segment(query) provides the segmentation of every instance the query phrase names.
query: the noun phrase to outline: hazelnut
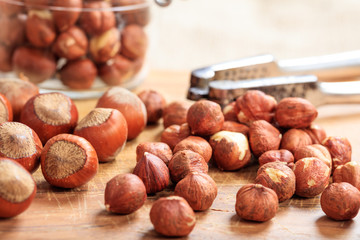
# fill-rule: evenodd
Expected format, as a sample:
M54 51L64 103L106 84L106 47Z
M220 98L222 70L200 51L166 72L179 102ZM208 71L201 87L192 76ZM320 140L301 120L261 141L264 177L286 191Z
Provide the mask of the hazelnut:
M144 184L141 179L137 176L128 172L127 174L120 174L114 177L109 181L107 182L104 195L105 201L105 206L107 211L115 213L124 214L129 214L134 212L143 206L147 198L146 189Z
M144 104L137 95L130 91L124 88L120 87L111 87L106 91L98 101L96 107L109 108L113 108L119 110L124 116L127 122L128 128L128 140L134 139L142 132L146 125L147 121L147 116L146 109Z
M352 161L339 166L334 170L333 175L333 182L347 182L351 184L360 190L360 164L356 162Z
M53 45L53 50L56 55L60 57L65 58L69 60L74 60L86 55L88 46L88 41L86 36L83 30L75 26L72 26L65 31L59 34L59 35Z
M105 63L99 66L99 76L103 82L104 82L108 85L113 86L115 86L125 82L135 75L135 67L133 62L123 56L118 54L119 55L116 55Z
M264 152L258 159L260 167L261 166L267 163L274 162L281 162L285 163L288 167L292 169L294 165L294 158L293 154L289 151L285 149L281 149L279 150L271 150Z
M174 194L184 198L189 204L194 211L204 211L210 208L217 195L217 188L216 184L212 178L208 174L192 172L190 173L184 178L179 182L177 184L175 188Z
M53 0L52 2L52 6L63 8L71 8L71 10L63 11L59 10L55 10L52 12L54 20L54 22L57 28L60 32L66 31L76 23L80 15L80 8L82 8L82 0L69 0L65 1L61 0ZM79 11L74 10L78 7Z
M140 161L136 165L133 171L133 174L137 175L144 183L146 189L146 193L151 194L162 191L164 189L168 186L170 178L169 175L169 170L165 163L158 157L151 153L145 152Z
M80 60L75 60L67 62L65 66L60 70L60 79L64 85L69 87L73 89L90 89L93 84L97 75L97 71L96 67L92 61L88 59L78 59Z
M9 51L25 42L25 20L22 18L18 16L10 17L5 16L0 14L0 24L1 28L0 35L0 43L1 43L7 47L9 47Z
M207 100L199 100L192 105L188 110L187 115L187 122L190 128L193 135L208 136L220 131L222 128L224 121L224 117L220 105L214 102Z
M138 25L134 24L129 25L125 26L121 32L121 54L128 58L133 60L139 58L143 58L145 55L148 43L147 37L145 32L144 32L143 28Z
M295 183L296 181L294 172L290 168L286 166L284 162L270 162L261 166L257 172L257 176L255 180L255 184L260 184L273 190L274 190L278 197L279 202L285 201L289 199L294 195L295 191Z
M281 142L280 148L288 150L294 154L297 149L312 144L312 141L309 135L302 129L290 129L283 134Z
M115 160L116 157L124 147L126 143L128 130L126 121L122 114L118 110L114 109L106 108L95 108L86 115L77 125L74 131L74 134L82 137L89 141L96 151L100 163L101 162L107 162Z
M278 150L281 142L282 136L278 129L276 128L268 122L264 120L256 120L251 123L249 131L249 141L251 148L252 151L255 156L258 157L265 152L271 150Z
M98 168L98 159L95 150L87 140L79 136L68 134L59 134L49 140L45 145L41 155L41 169L45 179L50 184L57 187L68 188L74 188L85 184L91 180L96 175Z
M98 63L103 63L114 57L118 52L120 48L120 34L118 29L114 27L110 29L99 35L93 36L90 40L89 47L89 51L93 60Z
M186 101L175 101L168 104L163 111L163 122L164 128L166 128L170 126L175 124L180 125L184 123L187 123L187 112L191 105L191 103Z
M343 137L336 137L330 136L325 139L322 143L329 151L332 159L332 169L334 170L339 166L351 161L352 148L350 143L347 138Z
M27 9L43 9L47 7L49 5L50 1L51 0L24 0L25 6L26 4Z
M319 144L314 144L312 145L303 146L301 147L296 149L296 150L294 153L295 162L303 158L310 157L315 157L321 160L322 161L331 169L332 165L332 160L329 152L326 147L323 146Z
M141 26L145 26L149 23L150 17L150 11L149 6L145 6L145 7L138 8L133 10L126 10L122 12L121 16L124 21L126 25L132 24L136 24ZM142 4L146 2L145 0L113 0L112 2L113 6L125 6L137 4Z
M307 100L302 98L294 97L288 97L290 98L285 98L280 101L277 106L275 113L275 118L279 126L286 128L304 128L309 127L316 117L317 117L318 113L314 105Z
M56 33L52 13L47 10L28 10L28 16L26 22L26 36L30 43L36 47L47 47L51 45L56 37Z
M22 74L29 78L30 81L34 83L40 83L50 78L54 75L56 68L56 63L53 55L49 52L38 49L27 47L18 47L15 51L13 55L12 62L14 71L19 75Z
M312 140L313 144L321 144L326 137L326 133L324 129L320 126L314 123L312 123L309 128L304 129L308 134Z
M278 198L275 192L271 189L263 186L259 184L248 184L241 187L237 193L236 198L235 208L237 215L243 219L248 220L254 221L261 222L267 221L274 217L278 209Z
M324 191L321 196L320 201L321 207L325 214L330 218L336 220L349 220L355 217L358 213L360 206L360 194L359 190L350 184L345 182L340 183L333 183L328 186Z
M144 90L139 93L138 92L138 97L142 100L145 105L147 112L148 120L147 122L151 124L156 123L157 123L162 116L164 108L166 107L166 101L162 94L154 90Z
M99 35L114 27L115 27L116 21L114 13L111 9L111 5L105 1L88 1L83 3L83 8L86 10L81 13L79 21L81 27L87 34L92 35Z
M225 121L230 121L237 122L238 120L237 116L240 110L237 105L236 102L237 101L234 101L228 104L222 109Z
M162 197L155 201L152 206L150 212L150 219L156 231L162 235L170 237L178 237L187 236L193 229L195 225L196 221L195 213L184 198L177 196L165 197L167 198Z
M277 104L275 98L262 92L258 90L249 90L243 96L236 98L236 103L239 109L239 113L237 114L237 118L239 122L246 123L250 123L256 120L264 120L271 123L274 116L274 112Z
M238 132L244 134L246 136L248 136L249 131L249 127L247 125L232 121L224 121L224 122L223 126L221 130L225 131Z
M40 163L40 156L43 149L43 146L37 134L32 129L25 125L21 123L17 122L5 122L0 125L0 156L15 160L23 166L27 171L32 172L36 171Z
M4 158L0 158L0 187L1 191L0 196L0 218L7 218L16 216L25 211L29 207L33 200L35 196L37 187L35 182L30 173L25 170L21 165L14 161L9 159Z
M77 123L78 119L78 111L76 106L72 100L67 96L61 93L53 92L55 93L46 93L37 95L28 100L23 109L21 113L20 121L28 126L34 130L38 135L42 143L45 144L52 137L61 133L72 133Z
M13 119L13 113L12 109L11 104L7 98L2 94L0 92L0 124L4 122L11 122Z
M326 188L329 183L330 173L330 169L324 162L317 158L313 157L304 158L297 161L293 169L296 177L296 193L298 196L310 198L310 197L314 197L322 192Z
M177 125L175 124L168 127L161 133L161 141L169 145L170 148L172 149L182 140L189 136L190 136L190 129L187 123L183 123L185 124Z
M136 149L136 158L137 162L139 162L143 156L145 152L147 152L153 154L158 157L159 157L167 166L173 155L172 151L169 146L165 143L161 142L145 142L139 144Z
M228 171L235 170L239 169L245 166L250 162L251 158L251 154L246 136L241 133L232 132L226 131L221 131L211 136L209 142L213 150L213 158L217 165L220 170L224 170Z
M17 14L22 12L24 9L23 4L15 4L2 1L0 3L0 12L5 15L9 17ZM18 2L23 2L23 0L19 0Z
M0 72L8 72L12 71L12 62L11 64L12 52L10 48L0 43Z
M190 136L180 141L175 147L173 152L175 153L182 150L191 150L200 154L208 164L209 160L210 161L212 154L212 148L208 142L204 139L200 137L196 136Z
M7 78L3 79L0 79L0 93L2 94L10 101L13 112L13 120L18 121L19 121L21 112L23 107L28 100L32 97L38 94L39 94L39 90L37 86L32 83L27 81L14 78Z
M180 180L184 178L191 172L207 173L208 171L208 166L206 162L203 157L199 154L190 150L181 150L183 151L176 152L173 156L168 165L172 182L175 183L179 182Z

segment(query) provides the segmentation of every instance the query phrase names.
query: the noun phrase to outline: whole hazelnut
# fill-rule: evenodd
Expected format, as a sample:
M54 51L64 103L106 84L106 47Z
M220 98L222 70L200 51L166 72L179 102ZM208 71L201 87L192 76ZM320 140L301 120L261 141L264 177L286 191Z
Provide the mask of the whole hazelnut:
M297 148L295 152L294 153L295 162L303 158L310 157L315 157L321 160L322 161L331 169L332 165L332 160L329 152L326 147L323 146L319 144L314 144L312 145L303 146L298 148Z
M203 157L199 154L190 150L183 150L174 154L168 165L170 173L170 176L173 183L177 183L178 182L191 172L207 173L208 171L208 166L206 162Z
M294 97L288 97L290 98L285 98L280 101L277 106L275 113L275 118L279 126L286 128L304 128L309 127L316 117L317 117L318 113L314 105L306 99Z
M234 101L224 106L224 108L222 109L225 121L230 121L237 122L238 120L237 116L240 110L237 105L236 101Z
M256 120L264 120L271 123L274 116L274 112L277 105L275 98L262 92L258 90L248 90L244 95L236 99L236 103L239 109L239 113L237 114L237 118L239 122L246 123L250 123Z
M150 212L150 219L156 231L162 235L170 237L178 237L187 236L193 229L195 225L196 221L196 217L194 212L185 199L181 197L177 196L165 197L167 198L162 197L155 201L152 206Z
M146 193L151 194L162 191L164 189L168 186L170 178L169 175L169 170L165 163L158 157L151 153L145 152L140 160L136 165L133 171L133 174L137 175L144 183L146 189Z
M172 151L169 146L165 143L161 142L144 142L139 144L136 148L136 159L138 163L142 158L145 152L147 152L153 154L158 157L159 157L167 166L173 155Z
M251 153L249 148L249 144L246 136L241 133L232 132L226 131L221 131L211 136L209 142L213 150L213 158L216 163L218 168L222 170L230 171L239 169L245 166L250 162L251 158Z
M50 78L54 75L56 68L56 63L53 55L47 51L34 48L26 47L18 47L15 51L13 55L12 62L14 71L19 75L22 74L29 78L30 81L34 83L40 83Z
M25 20L21 17L17 16L9 17L0 14L0 24L1 28L0 35L0 43L1 43L6 46L11 50L15 47L19 46L25 42Z
M310 197L314 197L322 192L326 188L329 183L330 173L330 168L322 161L317 158L313 157L304 158L297 161L293 169L296 177L296 193L298 196L310 198Z
M224 121L224 117L220 105L214 102L207 100L199 100L192 105L188 110L187 115L187 122L190 128L193 135L208 136L220 131L222 128Z
M70 10L64 10L66 11L58 10L53 10L52 12L55 24L57 28L60 32L66 31L76 23L80 15L80 10L82 7L82 0L69 0L65 1L61 0L53 0L51 5L59 8L63 8L72 9ZM74 9L79 9L78 11Z
M294 154L297 149L312 144L312 141L309 135L302 129L290 129L283 134L281 142L280 148L288 150Z
M77 59L79 60L75 60L67 62L66 65L61 68L60 73L60 79L62 83L70 88L75 89L87 89L91 88L94 82L97 75L97 70L95 65L91 60L87 59Z
M79 22L81 27L87 34L92 35L99 35L114 27L116 23L116 21L114 13L111 9L111 4L106 1L85 1L82 8L86 10L81 12Z
M150 124L157 123L162 116L164 108L166 107L166 101L162 94L154 90L144 90L139 93L138 92L138 97L142 100L145 105L147 112L148 120L148 124Z
M290 168L286 166L284 162L270 162L261 166L257 172L257 176L255 180L255 184L260 184L271 189L275 191L278 197L279 202L285 201L289 199L294 195L295 191L295 183L296 181L294 172Z
M224 122L223 126L221 130L226 131L238 132L244 134L246 136L248 136L249 131L249 127L247 125L232 121L224 121Z
M15 4L8 2L7 2L3 1L5 2L0 2L0 12L6 16L10 17L17 14L22 12L24 9L23 4ZM19 0L18 2L22 3L25 0Z
M90 39L89 46L89 51L93 60L98 63L103 63L114 57L118 52L120 48L120 34L118 29L114 27L110 29L99 35L94 36Z
M356 162L352 161L339 166L334 170L333 175L333 182L347 182L351 184L355 187L360 190L360 164Z
M61 33L60 33L53 45L53 50L56 55L60 57L65 58L69 60L74 60L86 55L88 46L88 41L84 31L76 26L73 26L69 28Z
M345 182L340 183L333 183L328 186L324 191L321 196L320 201L321 207L325 214L330 218L336 220L349 220L355 217L358 213L360 206L360 194L359 190L350 184Z
M288 167L292 169L294 165L294 158L293 154L289 151L285 149L281 149L279 150L271 150L264 152L258 159L260 167L261 166L267 163L274 162L281 162L285 163Z
M347 138L345 137L338 137L330 136L323 140L322 145L323 145L329 150L332 160L332 168L333 170L337 168L339 166L351 161L352 149L351 145Z
M163 122L164 128L166 128L170 126L175 124L180 125L184 123L187 123L187 112L191 105L191 103L186 101L175 101L168 104L163 111Z
M12 52L10 48L0 43L0 72L8 72L12 71L12 64L11 60L12 56Z
M77 108L75 104L71 99L71 98L61 93L54 92L52 93L45 93L37 95L28 100L23 109L21 113L20 121L28 126L34 130L38 135L42 143L44 144L52 137L61 133L72 133L77 123L78 119L78 112Z
M128 130L126 121L122 114L118 110L114 109L106 108L96 108L91 111L79 122L74 130L74 134L82 137L89 141L92 145L96 151L100 163L101 162L106 162L113 161L125 146L126 143Z
M2 94L0 92L0 124L4 122L11 122L13 119L13 113L10 101Z
M183 197L189 204L194 211L204 211L210 208L217 195L217 188L216 184L212 178L208 174L192 172L190 173L184 178L179 182L177 184L175 188L174 194Z
M309 128L304 129L309 135L312 140L313 144L321 144L324 140L326 137L326 133L324 129L320 126L314 123L312 123Z
M271 189L259 184L248 184L241 187L237 193L236 198L235 209L238 216L243 219L248 220L260 222L268 221L275 216L278 209L278 198L275 192Z
M147 48L148 42L146 34L141 26L135 24L131 24L124 27L121 32L121 54L130 59L135 59L144 57Z
M161 133L161 141L169 145L170 148L172 149L182 140L189 136L190 136L190 129L187 123L183 123L185 124L177 125L175 124L168 127Z
M25 5L29 10L32 9L43 9L49 5L50 1L51 0L24 0Z
M149 6L146 6L132 10L126 10L122 12L121 16L124 21L126 25L132 24L136 24L141 26L145 26L149 23L150 17L150 8ZM127 6L137 4L142 4L146 2L145 0L113 0L112 2L113 6Z
M43 149L43 146L36 132L29 127L21 123L17 122L5 122L0 125L0 157L3 157L15 160L20 164L28 171L32 173L36 171L39 166L40 162L40 156Z
M0 158L0 187L1 191L0 196L0 218L7 218L16 216L25 211L29 207L33 200L36 194L36 184L30 173L25 170L23 166L12 160L4 158Z
M78 136L70 134L59 134L49 140L45 145L41 155L41 169L45 179L50 184L57 187L68 188L73 188L81 186L90 181L96 174L98 170L98 158L95 150L87 140Z
M111 87L106 91L98 101L96 107L109 108L113 108L119 110L124 116L127 122L128 128L128 140L134 139L142 132L146 125L147 121L147 116L146 109L144 104L137 95L130 91L124 88L120 87Z
M26 22L26 36L30 43L36 47L40 47L41 48L50 46L52 44L56 37L55 25L54 25L52 13L47 10L28 10L28 16Z
M175 153L182 150L191 150L200 154L208 164L209 160L210 161L212 154L212 148L209 143L208 141L207 141L203 138L196 136L190 136L180 141L175 147L173 151Z
M113 58L109 60L105 63L100 65L98 69L99 73L99 77L100 77L102 81L111 86L115 86L125 82L135 75L135 72L134 63L128 59L121 55L117 54Z
M125 214L129 214L134 212L143 206L147 198L146 189L144 184L141 179L137 176L130 173L120 174L114 177L109 181L107 182L104 195L105 201L105 206L108 211L114 213Z
M282 139L282 136L278 129L276 128L268 122L264 120L256 120L251 123L249 131L249 141L251 148L252 151L255 156L258 157L265 152L271 150L278 150L280 146L280 143Z

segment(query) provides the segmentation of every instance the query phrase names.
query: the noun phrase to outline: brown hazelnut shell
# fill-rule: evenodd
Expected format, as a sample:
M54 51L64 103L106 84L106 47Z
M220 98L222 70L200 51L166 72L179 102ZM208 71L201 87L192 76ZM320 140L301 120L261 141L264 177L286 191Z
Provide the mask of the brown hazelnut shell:
M153 154L158 157L159 157L167 166L173 155L172 151L169 146L165 143L161 142L144 142L139 144L136 148L136 161L139 162L142 158L145 152L147 152Z
M173 152L175 153L182 150L191 150L200 154L208 164L209 160L210 161L212 154L212 150L211 146L208 141L201 137L195 136L190 136L180 141L174 148Z

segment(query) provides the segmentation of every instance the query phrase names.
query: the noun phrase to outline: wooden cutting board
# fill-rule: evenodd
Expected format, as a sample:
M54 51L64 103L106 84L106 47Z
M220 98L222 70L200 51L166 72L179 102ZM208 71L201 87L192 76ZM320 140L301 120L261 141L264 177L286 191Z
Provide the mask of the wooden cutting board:
M97 176L85 186L71 190L67 190L51 187L44 179L39 169L34 175L38 188L36 197L28 210L19 216L9 219L0 220L0 239L155 239L161 237L154 230L149 218L149 212L153 201L162 196L167 196L173 193L174 185L169 186L166 190L155 195L149 196L144 206L135 213L123 216L111 214L105 211L104 202L104 191L106 182L116 175L122 173L132 172L136 162L135 155L136 146L140 143L146 141L159 141L164 127L160 124L147 127L136 139L129 142L114 162L101 164ZM210 166L209 174L216 181L218 188L218 195L212 206L208 211L196 213L197 221L195 228L187 239L227 239L231 238L280 239L320 239L324 238L337 239L360 239L360 215L351 221L333 221L326 217L319 204L319 197L307 199L296 197L282 203L275 218L265 223L255 223L242 220L236 215L234 206L236 193L243 184L254 182L258 166L255 164L235 172L223 172ZM325 128L329 136L344 136L349 139L353 147L353 161L359 161L360 131L360 105L347 105L345 106L328 106L319 108L319 118L315 121ZM164 95L168 102L185 99L186 94L189 83L190 72L178 72L152 71L145 81L135 92L145 89L155 89ZM90 100L75 101L82 119L96 104L96 99Z

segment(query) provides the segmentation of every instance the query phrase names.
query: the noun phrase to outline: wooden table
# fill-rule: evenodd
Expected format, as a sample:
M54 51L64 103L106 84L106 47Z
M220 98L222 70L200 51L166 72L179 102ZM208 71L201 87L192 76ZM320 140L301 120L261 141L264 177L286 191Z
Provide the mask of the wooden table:
M161 196L171 195L174 187L170 186L165 190L153 196L149 196L144 206L136 212L125 216L111 214L105 211L104 202L104 189L107 181L119 173L132 172L136 162L135 157L135 149L138 144L145 141L159 141L163 127L161 123L157 125L147 127L136 139L129 142L114 162L101 164L97 176L85 186L71 190L67 190L51 187L44 179L39 169L34 175L38 188L37 195L29 209L22 214L11 219L0 220L0 239L153 239L161 237L154 231L149 218L149 212L153 201ZM236 193L243 184L251 182L255 179L255 173L258 166L255 164L238 171L230 172L223 172L211 167L209 173L218 185L218 195L212 206L208 211L196 213L197 223L193 231L187 238L192 239L227 239L231 238L280 239L307 239L311 238L360 239L360 215L351 221L333 221L327 218L322 211L319 204L319 197L307 199L296 197L282 203L275 218L265 223L257 223L244 221L237 217L234 207ZM330 106L319 108L320 117L315 121L325 128L329 135L346 136L353 145L353 161L359 161L360 151L358 147L360 142L360 105L350 106ZM186 72L174 72L152 71L145 81L135 92L145 89L155 89L162 93L169 102L174 100L185 99L190 73ZM76 101L81 119L96 105L96 100Z

